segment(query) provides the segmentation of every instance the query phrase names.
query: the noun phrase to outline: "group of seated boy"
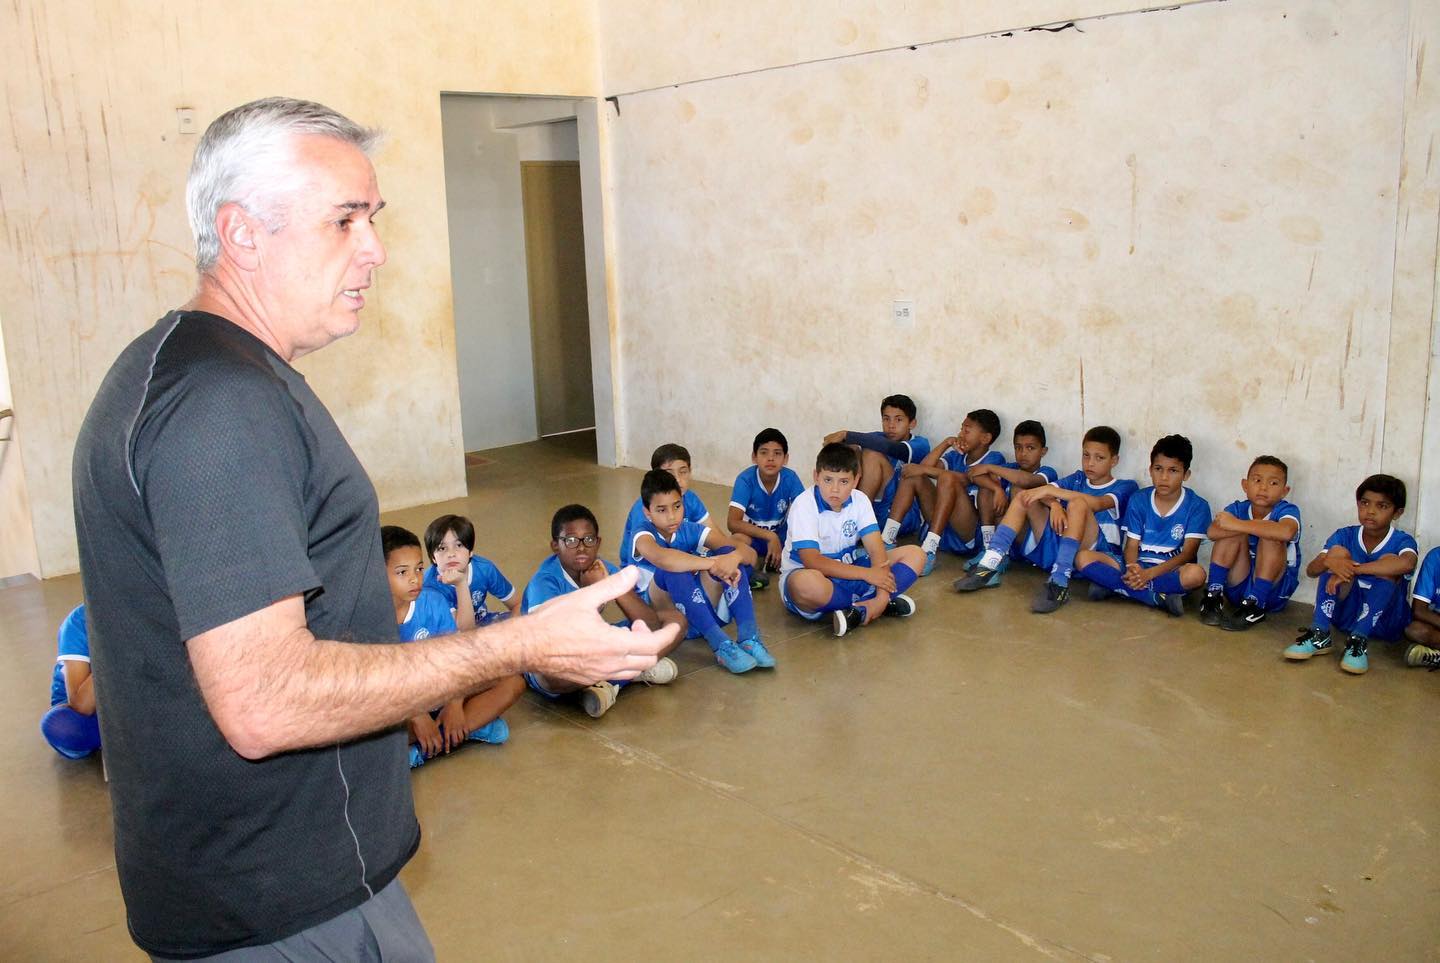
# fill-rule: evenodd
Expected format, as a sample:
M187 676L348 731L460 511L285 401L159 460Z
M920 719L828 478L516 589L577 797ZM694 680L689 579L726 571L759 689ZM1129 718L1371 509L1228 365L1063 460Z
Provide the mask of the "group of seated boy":
M1198 618L1228 631L1245 631L1285 608L1299 584L1301 512L1290 500L1287 465L1270 454L1255 458L1241 482L1242 496L1217 513L1189 486L1193 446L1181 434L1161 437L1149 453L1150 488L1114 476L1122 440L1111 426L1093 426L1082 438L1080 467L1064 477L1047 465L1045 428L1031 419L1014 427L1012 460L993 449L1002 427L995 412L978 408L935 447L916 431L916 407L906 395L891 395L882 401L880 432L836 431L823 439L809 488L788 465L788 441L777 428L765 428L752 441L752 464L736 478L723 532L689 486L692 466L688 450L672 443L657 448L622 531L619 559L641 571L635 588L615 601L620 624L678 625L683 638L703 638L722 667L737 674L777 664L761 638L753 597L778 572L780 602L792 613L811 622L829 617L833 635L841 637L883 616L910 617L917 609L906 589L931 572L941 551L967 558L966 572L952 586L962 594L996 586L1012 562L1047 573L1029 608L1045 615L1068 603L1072 578L1086 580L1091 601L1118 595L1181 617L1187 593L1204 588ZM1341 650L1341 668L1354 675L1367 672L1370 641L1408 639L1407 665L1440 669L1440 547L1430 550L1410 591L1419 555L1415 539L1394 526L1406 507L1406 485L1390 475L1364 478L1356 490L1358 524L1334 532L1304 570L1318 580L1314 620L1282 654L1293 662ZM440 515L420 538L396 525L380 529L399 637L407 642L462 630L536 610L619 569L601 556L600 524L588 507L569 503L553 513L548 555L519 594L494 563L475 553L475 526L461 515ZM472 741L503 744L510 734L502 715L529 688L548 700L572 700L597 719L613 706L625 682L604 681L585 687L527 672L409 719L411 767ZM99 747L82 604L63 623L43 734L58 753L80 759ZM679 675L667 652L637 681L663 686ZM1202 542L1212 542L1208 570L1197 562Z

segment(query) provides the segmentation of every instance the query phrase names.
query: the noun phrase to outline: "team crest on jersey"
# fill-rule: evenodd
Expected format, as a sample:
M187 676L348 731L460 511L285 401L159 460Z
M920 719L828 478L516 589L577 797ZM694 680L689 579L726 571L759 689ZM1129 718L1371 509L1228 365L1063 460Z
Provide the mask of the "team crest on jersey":
M1366 603L1362 603L1362 608L1357 618L1357 622L1363 622L1368 616L1370 609L1367 601Z
M1172 539L1178 542L1184 540L1184 526L1178 523L1172 527L1171 532Z
M485 600L486 592L482 590L478 590L471 593L473 607L478 610L482 607Z
M430 634L428 630L423 628L418 630L414 636L414 640L418 641L429 637Z
M701 589L697 587L692 591L691 600L693 604L698 604L703 605L705 601L705 598Z
M1334 599L1328 599L1322 604L1321 609L1328 619L1334 616Z
M852 519L848 519L843 523L842 530L843 536L847 538L854 538L858 531L858 527L856 521Z
M786 499L783 498L778 501L777 506L779 513L783 515L787 512L790 502Z

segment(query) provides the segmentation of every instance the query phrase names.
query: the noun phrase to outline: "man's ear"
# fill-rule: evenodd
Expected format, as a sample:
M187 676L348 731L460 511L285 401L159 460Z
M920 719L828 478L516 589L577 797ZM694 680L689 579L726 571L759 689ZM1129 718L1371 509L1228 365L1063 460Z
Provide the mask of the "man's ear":
M257 233L264 229L259 220L253 217L238 203L228 202L220 207L216 215L216 227L223 255L242 270L253 271L258 267Z

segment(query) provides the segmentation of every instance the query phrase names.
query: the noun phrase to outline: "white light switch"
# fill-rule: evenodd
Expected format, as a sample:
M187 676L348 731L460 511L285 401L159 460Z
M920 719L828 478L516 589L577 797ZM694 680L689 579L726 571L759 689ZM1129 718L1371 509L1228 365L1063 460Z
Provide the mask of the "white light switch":
M189 107L178 107L176 112L178 131L181 135L193 134L197 134L195 115L194 109Z
M899 327L913 327L915 320L915 308L913 300L893 300L892 305L892 318L895 325Z

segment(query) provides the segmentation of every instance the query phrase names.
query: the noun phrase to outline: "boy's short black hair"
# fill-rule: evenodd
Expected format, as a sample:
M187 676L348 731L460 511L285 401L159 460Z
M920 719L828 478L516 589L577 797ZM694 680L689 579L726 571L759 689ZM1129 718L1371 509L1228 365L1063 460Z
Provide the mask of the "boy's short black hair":
M1402 511L1406 506L1406 487L1404 482L1394 476L1386 474L1373 474L1362 481L1356 490L1356 498L1357 502L1367 491L1387 499L1394 505L1397 512Z
M860 467L859 458L856 452L851 446L839 442L827 444L822 447L817 456L815 467L815 471L846 472L858 476Z
M551 526L551 541L558 540L565 525L571 522L584 520L589 521L595 530L596 536L600 534L599 524L595 516L587 507L577 504L569 504L558 509L552 517Z
M1100 443L1106 445L1110 450L1112 457L1119 455L1121 448L1121 435L1113 428L1106 425L1098 425L1088 430L1083 437L1082 443Z
M414 533L400 526L387 525L380 528L383 555L387 559L392 552L400 548L408 547L421 548L421 542Z
M654 497L661 494L682 493L678 482L670 472L656 468L646 473L642 480L641 489L641 500L645 508L649 508Z
M1012 438L1017 439L1023 436L1037 438L1042 448L1047 446L1045 430L1042 424L1035 420L1025 420L1016 425Z
M883 414L884 408L895 408L902 411L910 421L915 421L917 414L916 404L906 394L893 394L883 399L880 406Z
M788 456L788 441L785 436L779 429L771 427L762 430L755 437L752 444L752 457L764 443L777 443L782 448L782 452Z
M475 530L472 522L464 516L449 514L434 519L426 529L424 535L424 546L427 560L433 560L435 554L447 533L453 532L460 543L468 550L473 552L475 543Z
M998 415L993 410L981 408L968 412L966 418L977 424L985 431L991 435L992 443L1001 436L1001 422Z
M659 445L652 454L651 463L652 470L659 469L663 465L675 461L682 461L688 466L692 465L690 452L682 445L670 443Z
M1161 437L1153 446L1150 456L1151 465L1159 455L1180 461L1187 472L1190 468L1193 457L1193 447L1189 439L1182 435L1174 434Z
M1277 468L1281 471L1288 484L1288 467L1285 462L1273 455L1260 455L1253 460L1247 472L1252 471L1257 466L1262 465Z

